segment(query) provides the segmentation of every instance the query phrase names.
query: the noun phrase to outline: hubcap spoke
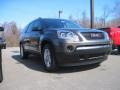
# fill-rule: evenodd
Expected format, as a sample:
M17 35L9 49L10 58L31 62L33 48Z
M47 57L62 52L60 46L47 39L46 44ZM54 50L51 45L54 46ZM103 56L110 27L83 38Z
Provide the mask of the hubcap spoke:
M45 65L48 67L52 66L51 65L51 58L49 49L45 49L44 52L44 57Z
M21 53L20 51L22 58L23 56L23 48L21 44Z

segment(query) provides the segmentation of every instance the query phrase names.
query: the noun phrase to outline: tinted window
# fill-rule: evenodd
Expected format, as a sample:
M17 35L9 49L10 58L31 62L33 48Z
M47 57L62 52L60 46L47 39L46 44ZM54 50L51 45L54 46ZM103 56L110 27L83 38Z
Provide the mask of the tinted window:
M34 22L33 27L38 27L39 28L40 27L41 29L41 24L39 20L38 20Z
M40 20L37 20L33 21L33 22L29 24L27 32L31 32L33 28L37 27L39 29L40 27L40 30L42 26L41 25Z
M27 32L31 32L32 30L33 24L31 22L28 27Z
M62 20L56 19L57 20L51 19L44 19L44 21L43 21L45 25L46 28L80 28L80 26L75 23L71 21L66 20Z
M39 29L40 27L40 30L42 26L41 25L40 20L38 20L33 23L33 27L37 27Z

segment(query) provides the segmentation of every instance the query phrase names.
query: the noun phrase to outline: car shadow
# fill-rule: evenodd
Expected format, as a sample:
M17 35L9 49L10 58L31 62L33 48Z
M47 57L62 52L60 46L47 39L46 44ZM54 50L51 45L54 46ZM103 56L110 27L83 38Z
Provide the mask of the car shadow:
M113 50L111 53L111 55L120 55L120 54L117 50Z
M44 67L42 63L41 57L36 56L32 56L32 55L28 57L30 58L26 59L22 59L21 60L20 55L13 55L12 58L18 62L15 64L22 64L29 68L34 70L43 72L47 73L44 69ZM72 67L74 66L68 67L60 67L59 70L56 71L51 73L55 73L58 74L69 73L78 72L85 71L97 68L99 65L94 64L92 65L78 66L76 66Z
M94 65L89 65L77 66L65 67L61 67L59 71L57 71L55 72L59 74L68 73L78 72L87 71L93 69L94 69L100 66L101 65L96 64L92 64Z
M20 55L13 55L12 58L18 62L15 64L22 64L29 68L34 70L39 71L45 72L44 68L42 64L41 57L30 55L28 59L22 59L21 60Z

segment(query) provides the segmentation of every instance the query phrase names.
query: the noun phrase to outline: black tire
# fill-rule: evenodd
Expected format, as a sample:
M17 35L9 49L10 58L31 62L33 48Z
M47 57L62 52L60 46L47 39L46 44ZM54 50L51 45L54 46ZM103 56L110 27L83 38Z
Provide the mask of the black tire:
M28 57L28 53L26 52L25 51L23 44L20 44L20 55L21 59L27 59Z
M120 46L117 46L118 51L120 54Z
M49 72L56 71L59 68L57 67L56 58L55 58L55 52L54 52L54 49L52 48L52 46L50 46L49 44L46 45L43 47L43 49L42 49L42 60L43 60L43 63L45 68L45 70ZM45 55L46 55L45 53L47 52L48 49L49 55L48 56L46 56L46 58L45 58ZM49 61L49 64L47 62ZM47 60L49 60L47 61ZM49 59L48 58L49 58Z
M2 55L1 57L2 54L0 49L0 84L3 80L3 76L2 69Z
M102 62L100 62L98 63L93 64L96 66L100 66Z

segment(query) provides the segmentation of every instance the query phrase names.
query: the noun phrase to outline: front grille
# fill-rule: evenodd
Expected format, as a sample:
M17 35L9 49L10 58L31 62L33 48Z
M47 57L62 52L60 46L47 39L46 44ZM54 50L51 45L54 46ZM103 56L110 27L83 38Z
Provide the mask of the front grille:
M82 32L82 35L88 40L98 40L96 39L100 40L98 39L104 39L104 34L101 32Z

